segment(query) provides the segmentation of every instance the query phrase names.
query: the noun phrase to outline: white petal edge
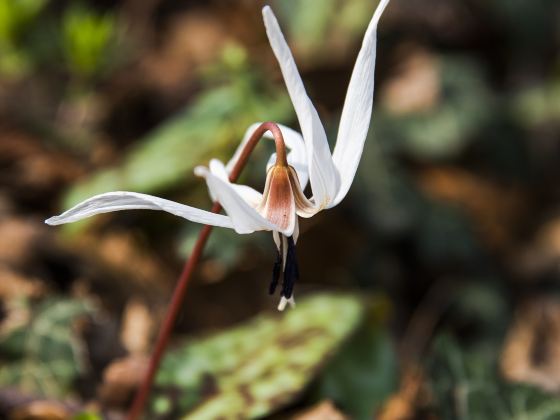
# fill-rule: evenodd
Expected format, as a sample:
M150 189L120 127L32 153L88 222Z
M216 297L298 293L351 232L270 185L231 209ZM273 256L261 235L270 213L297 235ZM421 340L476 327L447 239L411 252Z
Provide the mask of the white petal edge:
M229 217L185 205L161 198L145 194L132 192L119 191L97 195L86 200L78 204L60 215L49 218L44 222L50 225L57 225L75 222L98 214L126 210L134 210L138 209L157 210L165 211L193 222L228 228L233 228L233 225Z
M339 188L339 176L333 163L325 131L318 114L307 94L290 49L282 33L278 23L270 7L265 5L262 12L269 41L279 64L287 89L295 110L302 132L306 147L309 176L315 205L319 209L325 208L334 200Z
M354 179L363 150L370 124L372 112L374 89L374 82L376 55L377 29L379 19L390 0L381 0L369 24L351 76L341 117L336 143L333 154L333 161L340 175L340 188L335 198L329 207L337 205L347 194Z
M290 150L287 157L288 163L296 169L303 190L307 184L308 180L307 161L305 144L303 138L300 133L284 125L277 124L283 135L286 147ZM232 157L226 165L227 174L231 173L241 154L253 133L263 122L259 122L251 125L246 131L241 142ZM275 161L276 155L274 152L269 159L267 166L267 171ZM273 139L272 134L268 131L262 136L268 139Z
M229 175L226 168L220 160L216 159L212 159L210 162L209 167L210 172L225 182L229 183L232 187L251 207L255 208L262 202L263 198L262 194L251 187L245 185L232 183L229 180ZM214 197L213 193L209 189L209 193L213 201L217 201L217 197Z
M203 166L199 166L195 168L195 175L205 178L209 189L211 193L222 206L230 218L236 232L241 234L245 234L263 230L272 231L278 231L289 236L294 232L288 231L283 231L277 226L270 222L262 216L242 198L233 187L231 183L215 175L207 168Z

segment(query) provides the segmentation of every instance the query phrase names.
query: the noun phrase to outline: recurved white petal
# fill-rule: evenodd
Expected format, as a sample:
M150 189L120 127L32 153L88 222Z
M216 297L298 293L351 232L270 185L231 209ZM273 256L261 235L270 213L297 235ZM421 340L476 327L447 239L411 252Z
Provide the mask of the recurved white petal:
M209 189L213 195L222 206L230 218L236 232L242 234L251 233L255 231L266 230L272 231L277 230L290 236L293 232L284 232L275 225L262 216L248 203L244 200L232 186L232 184L215 175L206 167L200 166L195 168L195 174L205 178Z
M296 169L303 190L307 184L308 180L307 161L305 144L303 138L300 133L284 125L277 124L283 135L286 146L290 150L287 157L288 163ZM228 174L232 171L247 143L253 133L262 123L258 122L251 125L247 130L242 140L231 159L226 163L226 170ZM276 156L274 152L270 158L267 165L267 171L274 162L275 164ZM263 137L269 139L273 139L271 132L266 132Z
M325 131L317 112L307 94L291 52L281 31L277 21L270 7L264 6L263 11L264 21L269 41L279 64L301 128L306 147L308 168L315 206L322 209L327 206L334 200L339 187L338 173L333 163Z
M132 192L118 191L101 194L93 197L78 204L60 215L49 218L44 222L50 225L56 225L74 222L97 214L125 210L144 209L164 211L197 223L205 224L222 227L233 228L233 224L228 217L185 205L161 198L149 195Z
M389 0L381 0L368 27L359 53L356 61L349 85L343 109L336 143L333 154L333 161L340 175L340 188L335 198L329 207L337 205L346 195L352 183L361 157L371 118L374 88L374 79L376 55L377 28L379 20Z
M262 194L251 187L245 185L232 183L229 180L229 175L226 168L220 160L216 159L211 159L209 166L210 172L219 178L226 182L230 184L235 191L252 207L255 208L260 204L263 198ZM217 197L213 195L212 191L208 190L213 201L217 201Z

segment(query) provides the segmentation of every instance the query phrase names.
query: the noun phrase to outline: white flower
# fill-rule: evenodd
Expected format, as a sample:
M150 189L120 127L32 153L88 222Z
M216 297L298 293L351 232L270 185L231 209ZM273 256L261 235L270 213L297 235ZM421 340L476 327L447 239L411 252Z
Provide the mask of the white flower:
M334 151L331 155L324 128L316 110L306 92L291 52L270 7L266 6L262 11L269 40L280 67L301 128L302 134L283 126L279 126L286 145L291 150L287 156L277 142L277 153L271 156L267 170L267 179L264 195L248 186L230 183L229 176L252 134L260 124L251 126L230 162L226 165L215 159L211 160L208 168L200 166L195 169L195 174L204 177L213 200L219 202L227 215L217 214L153 196L134 192L111 192L95 196L79 204L60 215L46 220L46 224L55 225L73 222L101 213L123 210L138 209L162 210L194 222L233 229L240 234L246 234L261 230L272 231L279 255L274 267L271 293L275 288L282 271L284 275L280 311L288 304L293 305L293 284L299 274L295 254L295 244L298 234L297 216L309 218L324 209L334 207L346 196L355 175L370 124L373 100L377 29L378 22L389 0L381 0L368 27L352 73L343 109ZM303 192L308 181L311 185L312 198L306 198Z

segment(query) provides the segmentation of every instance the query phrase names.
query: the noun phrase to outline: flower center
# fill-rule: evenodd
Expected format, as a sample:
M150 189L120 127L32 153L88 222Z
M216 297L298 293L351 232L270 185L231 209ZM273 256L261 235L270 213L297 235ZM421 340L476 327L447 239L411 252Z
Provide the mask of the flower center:
M289 167L276 164L269 170L263 195L263 200L259 206L258 211L272 223L279 227L282 230L292 230L295 223L295 203L290 180L290 174Z

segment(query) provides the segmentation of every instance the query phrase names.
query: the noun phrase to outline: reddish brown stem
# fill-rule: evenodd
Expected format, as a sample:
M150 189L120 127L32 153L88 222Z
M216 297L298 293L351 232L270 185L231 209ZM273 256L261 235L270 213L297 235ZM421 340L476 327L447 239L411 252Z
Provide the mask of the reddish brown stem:
M201 257L206 243L212 230L212 226L205 225L199 235L192 252L185 264L172 296L150 360L148 370L136 394L128 414L128 420L137 420L141 414L145 405L162 358L164 354L179 312L185 296L188 284ZM235 182L246 165L251 154L261 137L268 131L272 132L276 146L277 163L287 165L286 151L283 136L278 126L271 122L265 122L259 126L251 136L229 176L230 182ZM220 212L222 208L220 204L215 202L210 212L216 213Z

